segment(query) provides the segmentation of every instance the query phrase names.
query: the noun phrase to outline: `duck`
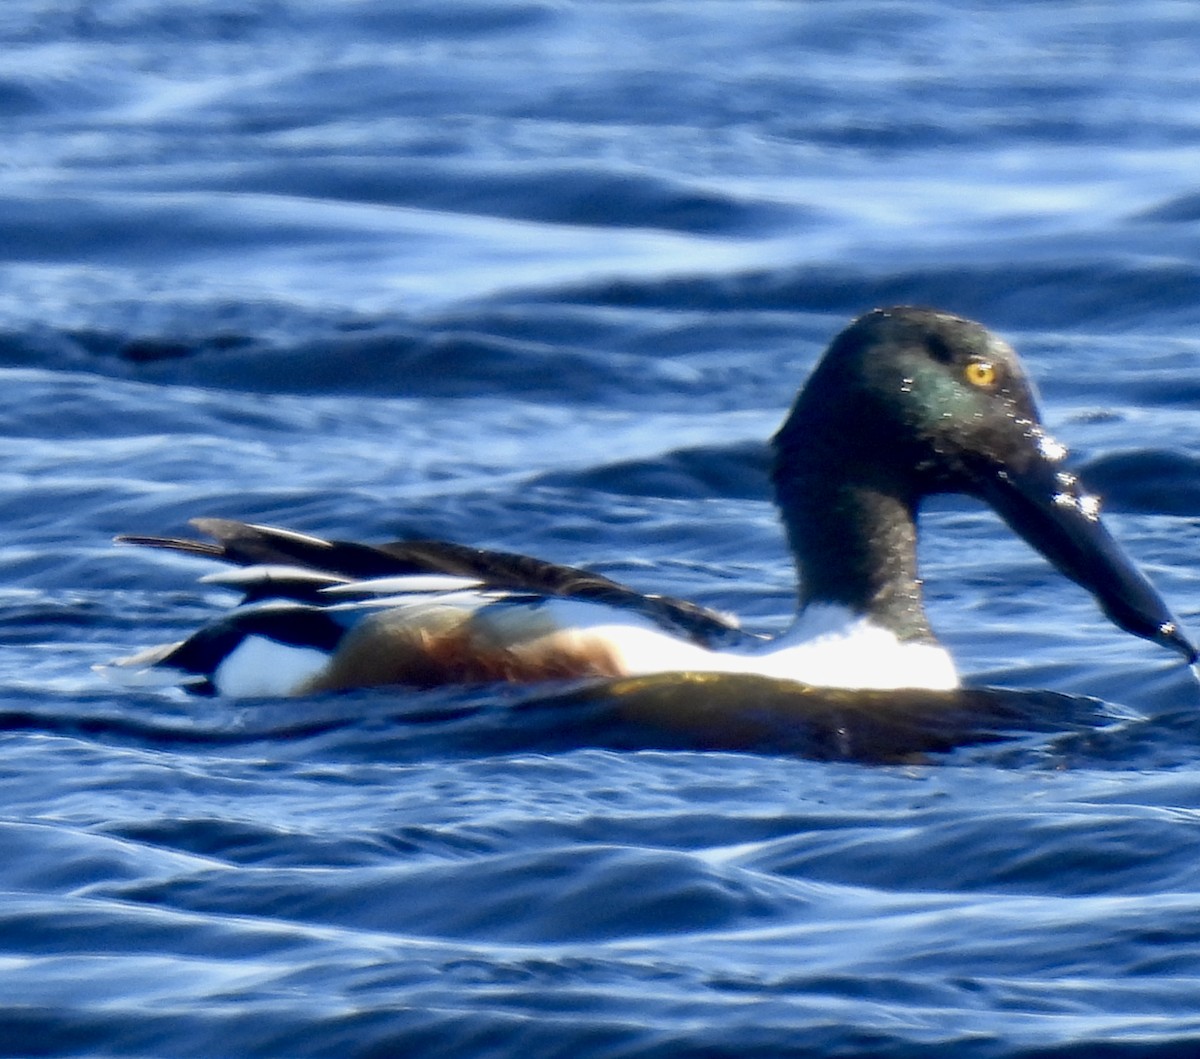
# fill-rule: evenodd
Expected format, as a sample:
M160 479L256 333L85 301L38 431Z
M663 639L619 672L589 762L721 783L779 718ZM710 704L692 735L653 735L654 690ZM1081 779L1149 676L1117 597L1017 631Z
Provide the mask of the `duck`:
M130 684L173 684L198 694L245 697L308 695L387 685L418 687L499 682L524 684L679 673L746 674L826 688L954 690L961 684L954 660L937 639L926 614L916 556L921 502L935 494L962 493L982 500L1065 576L1088 590L1115 626L1197 661L1197 651L1158 592L1103 525L1098 501L1065 466L1067 450L1044 429L1033 387L1011 345L977 322L937 309L896 305L862 314L835 336L800 390L771 444L773 492L799 579L795 620L775 636L746 631L732 617L684 600L641 592L598 573L521 555L429 539L360 544L223 518L198 518L191 523L205 538L125 535L117 541L221 561L230 567L201 579L241 593L238 605L183 639L116 659L104 671Z

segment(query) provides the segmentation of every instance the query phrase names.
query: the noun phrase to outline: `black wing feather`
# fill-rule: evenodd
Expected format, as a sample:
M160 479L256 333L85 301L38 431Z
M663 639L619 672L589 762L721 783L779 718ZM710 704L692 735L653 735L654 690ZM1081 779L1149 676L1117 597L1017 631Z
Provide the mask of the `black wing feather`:
M287 531L225 519L201 518L190 523L217 543L184 538L121 536L118 541L218 559L244 566L264 564L293 565L353 579L436 573L466 577L479 581L486 588L586 600L634 610L700 643L712 645L743 639L746 634L724 616L690 602L669 597L649 596L592 571L552 563L521 554L480 549L449 542L422 540L392 542L379 545L316 538Z

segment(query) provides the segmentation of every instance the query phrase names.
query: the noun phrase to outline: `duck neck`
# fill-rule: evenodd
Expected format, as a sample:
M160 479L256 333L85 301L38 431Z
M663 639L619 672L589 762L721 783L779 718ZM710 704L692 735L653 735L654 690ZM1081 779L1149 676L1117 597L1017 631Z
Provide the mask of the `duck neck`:
M924 608L917 564L916 500L900 495L882 475L869 473L840 479L829 464L819 467L812 464L790 465L785 478L776 468L777 498L799 574L799 612L821 605L840 607L892 632L902 641L935 642Z

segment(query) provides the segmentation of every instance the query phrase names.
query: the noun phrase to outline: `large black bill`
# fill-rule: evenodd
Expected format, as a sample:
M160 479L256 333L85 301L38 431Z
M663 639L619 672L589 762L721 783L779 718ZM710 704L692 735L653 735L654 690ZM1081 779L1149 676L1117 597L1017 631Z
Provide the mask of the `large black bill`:
M1098 516L1098 501L1082 491L1075 477L1054 461L1039 453L1024 469L990 467L979 474L980 493L1018 534L1050 560L1062 573L1092 593L1107 616L1122 629L1181 652L1191 664L1197 661L1197 650L1185 636L1160 595L1105 528Z

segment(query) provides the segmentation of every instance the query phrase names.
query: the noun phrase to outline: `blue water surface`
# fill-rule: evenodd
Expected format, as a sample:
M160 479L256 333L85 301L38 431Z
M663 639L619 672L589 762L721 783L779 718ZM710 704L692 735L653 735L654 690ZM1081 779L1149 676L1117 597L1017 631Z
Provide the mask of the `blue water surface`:
M767 490L765 444L828 338L860 311L904 301L976 316L1016 344L1039 383L1049 424L1104 502L1111 527L1196 632L1200 619L1200 8L1180 0L822 0L524 0L7 0L0 11L0 448L0 562L7 648L0 663L0 1053L25 1056L876 1057L1162 1057L1200 1054L1200 698L1195 677L1164 651L1122 633L985 509L958 499L927 513L921 556L933 622L973 684L1040 690L1020 725L884 763L813 743L744 746L613 725L603 696L474 688L244 703L115 690L91 665L185 633L229 603L198 560L110 546L114 533L180 534L198 514L252 519L343 538L441 537L589 566L638 586L737 612L752 628L780 629L793 607L793 574Z

